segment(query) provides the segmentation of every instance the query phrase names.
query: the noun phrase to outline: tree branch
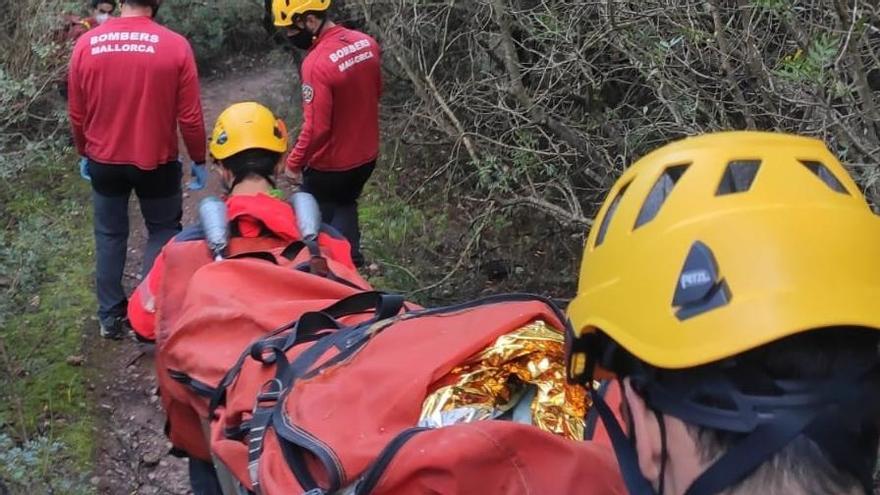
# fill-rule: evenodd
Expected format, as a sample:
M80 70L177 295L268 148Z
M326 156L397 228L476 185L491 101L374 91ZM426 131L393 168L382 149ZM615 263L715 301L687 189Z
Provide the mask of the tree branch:
M532 121L536 124L546 127L561 139L584 155L590 157L592 162L601 163L601 157L592 152L587 142L579 136L569 127L551 116L541 107L535 104L524 87L521 69L512 34L511 21L506 14L507 10L503 0L492 0L494 18L500 29L502 50L504 54L503 60L507 71L512 95L517 99L521 107L527 111ZM588 177L598 185L604 184L604 178L588 167L584 170Z

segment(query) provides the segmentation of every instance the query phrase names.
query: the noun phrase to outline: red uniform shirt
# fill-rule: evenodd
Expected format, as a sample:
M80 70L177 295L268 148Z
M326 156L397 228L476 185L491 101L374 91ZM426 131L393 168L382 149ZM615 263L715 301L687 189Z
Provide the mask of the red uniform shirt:
M140 16L111 19L81 36L74 47L69 70L69 114L76 146L80 154L100 163L111 164L131 164L145 170L151 170L162 164L178 160L178 123L191 159L198 163L206 161L206 138L197 71L192 49L184 37L156 23L148 17Z
M336 25L320 35L304 60L302 66L303 123L296 145L286 161L290 169L297 170L308 167L323 171L345 171L375 160L379 150L379 101L381 94L381 67L379 47L374 39L362 33Z

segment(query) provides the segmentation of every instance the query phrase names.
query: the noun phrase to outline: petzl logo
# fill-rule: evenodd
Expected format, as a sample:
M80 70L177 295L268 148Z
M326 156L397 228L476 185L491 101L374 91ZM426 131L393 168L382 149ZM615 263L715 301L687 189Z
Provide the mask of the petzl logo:
M707 270L700 269L698 270L693 270L682 273L680 280L680 285L681 289L687 289L691 287L709 284L713 282L711 275Z

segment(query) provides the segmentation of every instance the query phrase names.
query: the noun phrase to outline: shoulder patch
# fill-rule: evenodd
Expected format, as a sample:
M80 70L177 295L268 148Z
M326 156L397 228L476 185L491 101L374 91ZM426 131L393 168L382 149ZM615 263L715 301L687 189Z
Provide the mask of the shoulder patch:
M311 103L314 97L314 91L312 87L305 83L302 87L302 98L305 103Z

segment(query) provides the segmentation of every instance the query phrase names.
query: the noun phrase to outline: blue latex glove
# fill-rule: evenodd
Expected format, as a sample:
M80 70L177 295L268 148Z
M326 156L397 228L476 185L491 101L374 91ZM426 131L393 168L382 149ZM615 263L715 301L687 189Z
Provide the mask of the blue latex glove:
M81 156L79 163L80 174L82 178L88 181L91 181L91 179L88 168L88 158Z
M192 163L191 168L191 176L194 178L188 183L187 188L192 191L201 190L206 186L208 179L208 170L205 163L197 164L199 163Z

